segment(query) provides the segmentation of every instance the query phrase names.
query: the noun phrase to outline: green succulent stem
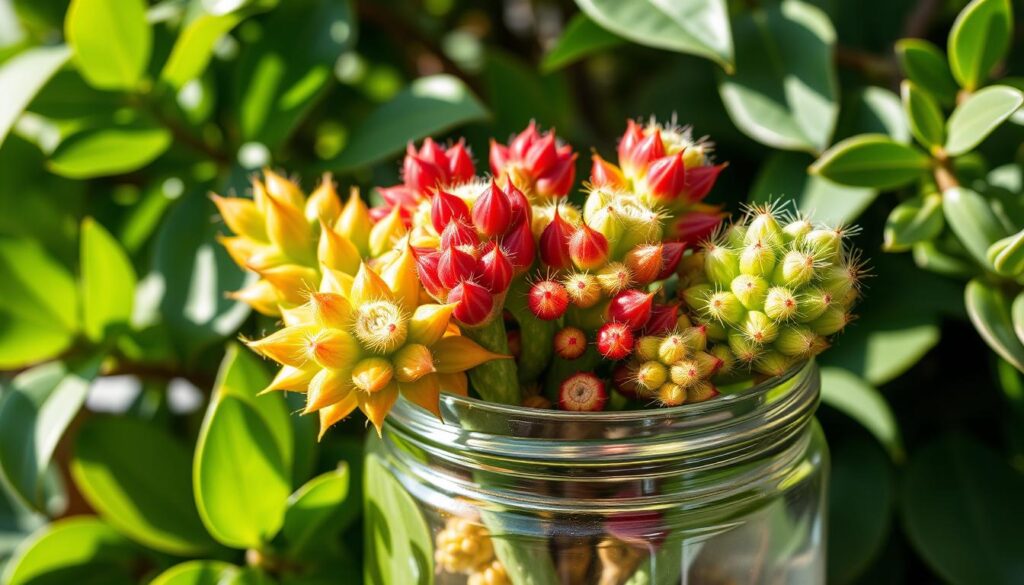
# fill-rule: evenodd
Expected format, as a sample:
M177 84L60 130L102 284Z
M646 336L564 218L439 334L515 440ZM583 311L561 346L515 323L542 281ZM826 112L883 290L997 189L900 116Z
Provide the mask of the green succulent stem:
M506 298L505 308L513 315L519 325L522 342L520 354L517 359L518 377L520 383L530 383L536 381L544 371L552 356L553 341L556 330L555 322L542 320L536 317L528 308L527 297L529 286L525 279L520 278L513 283Z
M483 399L489 402L517 405L521 404L522 400L515 361L510 359L497 359L482 364L470 370L468 374L472 386ZM503 355L509 355L507 335L503 320L499 315L489 323L478 327L463 329L462 333L489 351Z

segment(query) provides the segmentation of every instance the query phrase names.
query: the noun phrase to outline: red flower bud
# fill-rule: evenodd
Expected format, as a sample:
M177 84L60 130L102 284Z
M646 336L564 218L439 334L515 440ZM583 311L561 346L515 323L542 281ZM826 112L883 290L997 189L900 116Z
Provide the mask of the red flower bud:
M468 181L473 178L475 171L474 165L462 139L448 150L447 154L448 162L448 168L452 183L463 183Z
M681 153L664 157L656 160L650 165L647 175L647 185L650 192L655 198L664 201L670 201L676 199L682 192L685 186L685 167Z
M568 305L568 295L563 285L551 280L542 280L532 286L528 294L528 306L535 316L544 320L551 320L556 319L564 314Z
M477 230L487 237L493 237L505 232L509 226L511 218L511 205L506 195L493 181L475 201L471 214L473 223Z
M525 161L526 169L534 176L539 176L552 167L558 161L558 155L556 147L554 132L548 132L537 141L531 145L525 156Z
M667 242L662 245L662 268L655 280L662 280L668 278L676 271L686 247L685 243L675 242Z
M585 411L594 412L603 410L608 398L607 390L603 381L592 373L586 372L580 372L570 376L561 383L558 394L558 404L560 409L572 411Z
M511 180L506 181L505 193L510 204L511 212L511 221L514 224L522 218L526 218L526 223L532 223L532 207L529 201L520 189L515 186Z
M576 267L586 270L594 269L604 264L608 260L609 245L607 237L583 223L571 236L569 242L569 250L571 258Z
M452 314L462 323L469 326L481 325L491 314L493 307L493 297L483 286L470 281L464 281L452 288L447 297L447 303L458 303Z
M679 314L679 303L672 303L665 305L653 305L651 309L650 316L644 328L645 335L658 336L672 330L676 327Z
M540 238L540 254L542 261L550 267L556 269L570 268L572 261L569 249L569 242L573 229L571 225L563 219L556 208L552 221L544 229Z
M528 151L535 141L540 137L536 129L536 122L531 120L527 128L515 137L512 140L508 149L511 156L517 159L525 159Z
M635 369L635 365L631 367L628 363L621 362L613 369L612 376L612 380L618 391L628 398L634 400L645 399L647 392L644 388L637 383L637 374Z
M440 283L446 287L451 288L463 281L469 279L473 276L476 266L476 259L470 254L459 248L451 247L441 251L437 266L437 273Z
M443 169L447 169L448 161L444 148L439 145L431 138L427 137L423 142L418 152L412 151L410 154L417 156L423 160ZM410 143L407 147L407 150L414 146Z
M441 254L435 250L429 250L427 251L415 251L415 258L417 266L417 273L427 292L436 298L445 298L448 287L444 286L438 276L438 267Z
M654 294L635 289L628 289L617 294L613 297L608 307L609 318L614 321L628 325L632 330L638 330L646 324L650 316Z
M627 128L619 142L617 152L619 162L622 164L627 160L631 158L631 152L640 141L643 140L643 132L641 127L632 120L627 120Z
M590 182L594 187L605 187L623 189L628 185L621 169L605 160L599 155L595 153L592 157L593 164L591 169Z
M631 353L634 343L634 338L630 327L623 323L611 322L605 324L598 330L597 337L597 350L604 356L612 360L618 360L623 359Z
M652 244L650 245L638 245L626 254L624 261L632 273L634 281L639 284L646 285L658 279L663 267L663 244Z
M573 360L578 358L586 351L587 341L586 334L581 330L575 327L570 326L560 330L555 334L554 341L554 349L556 354L560 357L567 360Z
M693 203L698 202L704 199L714 185L720 173L729 163L720 163L722 164L694 167L686 170L685 187L682 195L689 202Z
M491 244L488 251L482 255L478 263L477 272L479 282L494 295L506 290L510 284L514 274L514 267L500 246Z
M489 156L491 171L494 176L500 176L503 170L508 164L510 155L509 148L491 139L490 144Z
M441 233L441 237L440 241L442 249L458 247L468 247L472 248L479 244L479 239L475 230L468 224L461 221L450 221Z
M406 186L420 193L427 193L445 179L442 169L435 164L415 154L407 154L404 161L403 181Z
M465 202L457 196L442 190L438 190L432 199L431 206L431 222L436 231L440 234L444 232L447 226L454 221L457 222L466 222L470 221L470 216L469 209Z
M680 216L673 227L673 237L688 246L693 245L708 237L716 229L725 215L714 207L686 212Z
M534 261L536 248L529 222L524 218L519 218L501 240L501 244L505 250L514 267L518 269L528 268Z
M575 178L575 163L577 155L571 152L571 148L567 146L559 150L560 161L544 175L537 178L535 188L537 194L545 196L562 197L566 196L571 188Z
M659 129L655 129L653 132L645 136L636 145L629 154L628 160L634 174L641 175L645 173L652 162L665 156L664 146ZM619 161L625 164L625 161Z

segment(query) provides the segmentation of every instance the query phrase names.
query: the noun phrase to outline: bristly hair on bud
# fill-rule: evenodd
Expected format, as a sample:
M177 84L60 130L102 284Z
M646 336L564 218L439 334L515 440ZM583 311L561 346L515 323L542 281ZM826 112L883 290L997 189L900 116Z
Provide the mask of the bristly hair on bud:
M663 252L664 244L657 244L639 245L628 251L623 261L631 272L636 283L645 285L655 281L662 271L664 260Z
M567 360L573 360L579 358L586 351L587 343L587 338L585 332L578 328L570 326L566 326L555 334L553 343L555 353L560 357Z
M596 277L590 274L583 272L575 272L568 275L564 280L564 284L570 301L576 306L582 308L590 308L599 302L602 297L602 289Z
M610 360L620 360L625 358L632 352L634 344L634 337L629 326L623 323L611 322L605 324L598 330L597 337L597 348L599 353Z
M568 293L562 284L550 279L545 279L532 284L528 294L528 306L533 314L542 320L553 320L562 316L567 309L569 300Z
M558 399L558 405L561 410L595 412L603 410L608 398L607 390L604 382L594 374L587 372L581 372L572 375L565 379L559 386Z

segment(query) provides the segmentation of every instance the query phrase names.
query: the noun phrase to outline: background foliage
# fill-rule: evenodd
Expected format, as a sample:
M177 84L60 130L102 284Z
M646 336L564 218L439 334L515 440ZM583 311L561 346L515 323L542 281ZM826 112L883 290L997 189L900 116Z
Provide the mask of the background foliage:
M464 133L480 158L490 134L505 137L534 119L578 145L593 144L607 156L629 116L673 117L714 138L719 159L731 162L712 198L736 211L740 202L788 197L817 218L863 225L858 241L871 257L875 272L862 315L823 360L823 422L833 453L829 571L830 583L1020 583L1024 498L1024 296L1018 296L1024 264L1024 113L1019 109L1024 61L1017 7L1006 0L783 0L741 1L565 0L288 0L0 0L0 370L5 370L0 398L0 563L3 583L217 583L325 583L338 574L359 578L362 420L346 421L316 445L314 422L290 414L299 408L281 395L255 398L269 371L232 339L268 330L271 324L224 295L247 281L214 240L221 229L206 193L244 191L248 174L267 164L303 177L308 188L322 170L376 198L370 187L397 182L397 156L409 140Z

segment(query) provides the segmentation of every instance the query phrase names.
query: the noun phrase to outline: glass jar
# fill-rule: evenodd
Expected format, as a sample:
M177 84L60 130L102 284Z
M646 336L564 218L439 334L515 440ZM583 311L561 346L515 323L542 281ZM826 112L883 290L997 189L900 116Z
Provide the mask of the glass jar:
M823 584L825 580L825 511L829 454L814 414L819 401L820 377L815 363L807 362L768 382L729 392L705 402L671 408L586 414L518 408L447 395L442 398L441 419L407 402L400 402L389 417L381 440L369 440L366 462L366 583L386 585L422 584L519 585L586 584L612 585Z

